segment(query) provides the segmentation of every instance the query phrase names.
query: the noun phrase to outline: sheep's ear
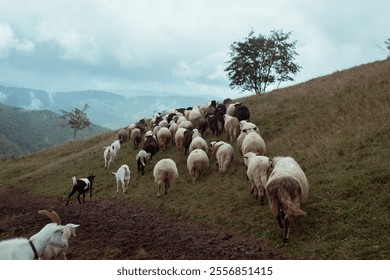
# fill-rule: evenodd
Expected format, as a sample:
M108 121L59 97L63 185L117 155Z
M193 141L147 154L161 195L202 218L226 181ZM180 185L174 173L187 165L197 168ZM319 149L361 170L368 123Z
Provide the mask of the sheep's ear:
M245 129L241 131L245 132L243 133L246 133L248 131Z

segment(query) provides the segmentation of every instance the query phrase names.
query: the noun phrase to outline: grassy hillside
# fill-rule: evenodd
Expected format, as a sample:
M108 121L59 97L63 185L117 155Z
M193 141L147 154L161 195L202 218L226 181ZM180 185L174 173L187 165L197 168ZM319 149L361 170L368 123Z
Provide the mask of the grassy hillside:
M368 64L315 79L308 82L260 96L253 96L241 100L251 109L251 120L258 125L266 142L268 156L287 155L294 157L306 172L310 185L309 200L303 207L309 216L298 219L292 227L290 243L283 245L280 231L268 205L261 205L249 193L249 183L246 178L243 162L237 150L235 162L225 177L218 176L218 170L213 161L208 174L198 182L192 183L186 167L186 157L172 146L156 155L153 164L159 159L169 157L177 162L180 178L174 182L168 195L157 200L157 192L152 173L152 165L147 166L145 176L136 175L135 154L131 143L124 144L111 170L105 170L102 147L112 142L116 137L116 133L109 133L70 143L23 158L9 160L0 164L0 182L23 188L31 188L38 195L49 195L66 197L71 187L71 175L84 176L91 172L97 173L95 198L110 197L141 202L149 206L161 209L176 216L187 217L232 228L257 237L276 247L281 247L292 255L309 259L390 259L390 242L388 231L390 224L390 157L390 60ZM123 163L127 163L132 170L131 186L128 194L115 194L115 182L112 173ZM205 138L208 142L216 139L208 133ZM77 203L75 197L71 203Z

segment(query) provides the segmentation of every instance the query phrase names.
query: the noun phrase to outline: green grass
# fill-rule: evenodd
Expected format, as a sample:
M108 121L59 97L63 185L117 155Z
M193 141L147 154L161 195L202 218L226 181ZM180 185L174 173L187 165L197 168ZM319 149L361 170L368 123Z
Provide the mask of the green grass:
M390 238L388 232L390 225L390 98L390 61L381 61L349 69L260 96L251 96L240 100L251 109L251 120L257 124L266 143L268 156L287 155L294 157L301 165L307 175L310 186L308 202L302 207L309 214L297 220L292 227L290 242L283 245L280 231L268 205L261 205L249 193L249 183L246 178L243 162L237 150L235 162L225 177L219 176L217 167L212 160L208 174L193 185L187 170L185 156L172 146L156 155L153 163L162 158L173 158L178 166L180 177L173 183L168 195L157 200L157 190L152 174L152 165L147 166L145 176L136 175L135 154L131 142L123 145L116 161L109 171L104 168L103 147L116 139L116 133L108 133L87 139L68 143L33 155L0 163L0 182L23 188L30 188L38 195L50 195L66 197L71 187L71 176L82 177L93 171L97 176L94 196L98 199L107 197L138 202L164 211L174 216L225 226L259 238L270 245L282 248L291 255L309 259L390 259ZM125 195L115 193L115 180L111 173L124 163L128 164L132 172L130 191ZM216 139L207 134L205 139L209 142Z

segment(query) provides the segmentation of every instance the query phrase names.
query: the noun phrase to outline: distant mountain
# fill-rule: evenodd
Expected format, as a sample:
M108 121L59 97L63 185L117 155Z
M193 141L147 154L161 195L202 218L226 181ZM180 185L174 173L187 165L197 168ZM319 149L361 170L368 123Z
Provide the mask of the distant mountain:
M143 118L150 118L154 112L158 112L175 108L179 108L205 104L211 101L213 97L171 95L168 93L160 95L150 95L127 97L118 94L102 91L91 90L87 91L63 92L55 92L53 93L34 89L0 86L0 103L31 110L50 110L58 113L62 110L70 111L75 108L83 108L85 104L88 104L87 115L92 122L99 125L113 129L127 126L131 123Z
M57 145L61 144L73 139L73 130L69 128L64 128L60 127L61 122L58 114L47 110L29 110L0 104L0 159L2 159L13 156L17 157ZM92 125L78 133L78 138L82 138L100 134L109 130L99 126Z

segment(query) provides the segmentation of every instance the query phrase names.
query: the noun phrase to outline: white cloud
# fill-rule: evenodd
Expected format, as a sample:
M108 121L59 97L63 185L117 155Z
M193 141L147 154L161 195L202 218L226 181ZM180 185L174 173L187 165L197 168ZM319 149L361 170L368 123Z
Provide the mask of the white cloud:
M5 24L0 24L0 59L2 58L6 58L10 55L8 54L12 51L15 51L23 53L30 53L34 51L34 45L30 40L26 40L20 39L15 37L13 30L11 28L8 23Z

